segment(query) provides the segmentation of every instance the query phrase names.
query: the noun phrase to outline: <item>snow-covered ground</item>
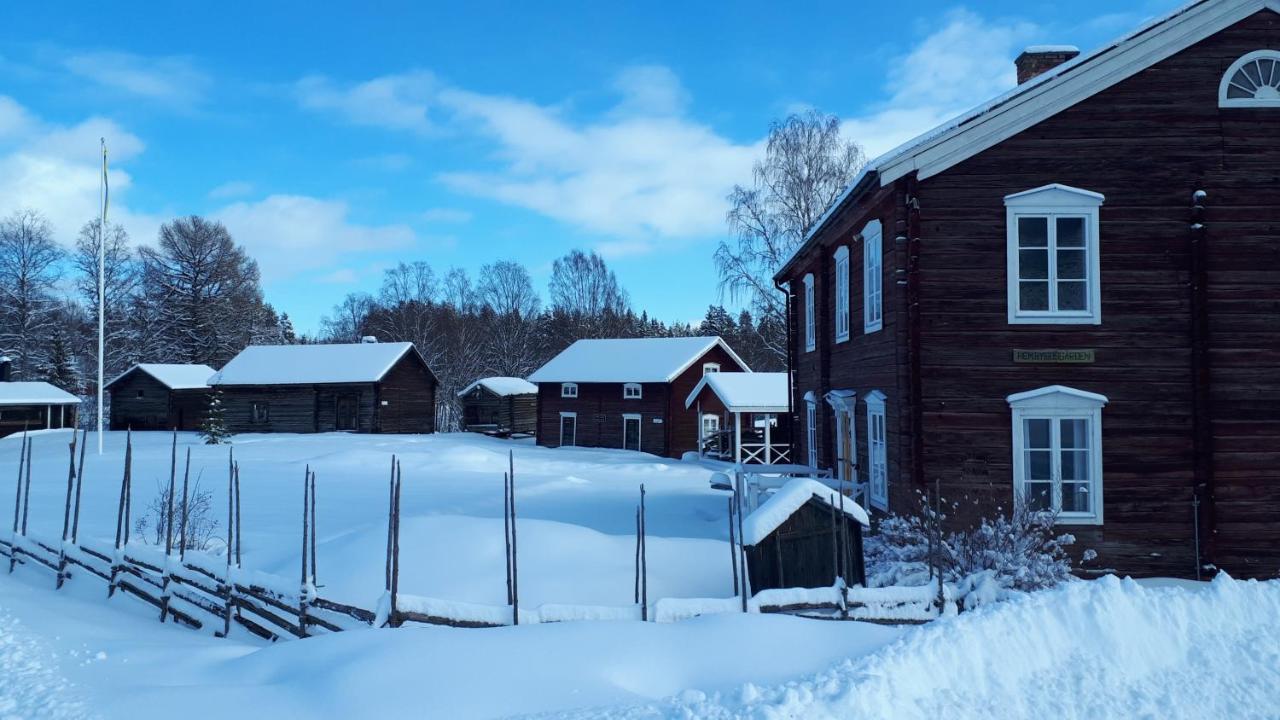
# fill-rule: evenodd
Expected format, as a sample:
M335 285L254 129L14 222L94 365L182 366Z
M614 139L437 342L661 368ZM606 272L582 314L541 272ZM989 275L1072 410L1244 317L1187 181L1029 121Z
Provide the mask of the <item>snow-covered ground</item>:
M1140 583L1112 579L1077 583L911 629L730 612L671 624L624 621L572 622L479 630L430 627L361 630L270 645L236 629L228 640L157 622L153 608L127 596L106 600L103 582L81 576L56 592L49 571L23 566L0 578L0 717L215 718L236 717L406 717L486 718L526 714L573 718L1276 717L1280 701L1280 582ZM239 436L235 450L242 463L245 566L290 577L297 573L303 464L319 472L319 571L323 594L370 607L381 591L385 540L386 484L391 451L399 453L404 467L403 591L466 602L501 603L504 595L500 480L508 449L515 447L521 522L521 584L524 603L629 604L632 598L632 522L639 481L649 488L651 585L655 597L724 597L731 593L724 496L709 489L707 469L629 452L549 449L472 436L393 437L329 436ZM61 532L67 434L56 431L36 437L30 528L48 538ZM113 536L122 438L112 434L103 460L89 454L81 535L107 540ZM135 510L144 507L168 471L168 438L159 433L136 437ZM225 449L193 445L193 470L219 502L225 495ZM0 439L0 491L12 492L19 441Z

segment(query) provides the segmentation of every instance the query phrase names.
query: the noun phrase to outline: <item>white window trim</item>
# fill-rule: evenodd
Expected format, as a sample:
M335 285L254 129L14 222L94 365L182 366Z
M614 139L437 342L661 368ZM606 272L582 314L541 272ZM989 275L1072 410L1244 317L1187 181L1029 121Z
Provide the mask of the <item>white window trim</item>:
M1022 503L1021 487L1025 472L1024 433L1023 426L1026 419L1048 418L1053 420L1068 419L1085 419L1089 421L1089 458L1091 513L1070 512L1057 514L1057 523L1064 525L1103 525L1103 494L1101 410L1109 402L1106 396L1059 385L1055 385L1007 396L1012 413L1013 486L1015 502ZM1060 505L1061 478L1054 478L1054 505Z
M715 373L721 371L721 367L720 363L712 362L708 362L703 364L703 374L704 376L710 373Z
M642 399L642 385L638 383L623 383L623 399ZM634 395L629 393L633 390L634 390Z
M560 447L576 447L577 413L563 411L559 413L560 419L559 427ZM563 420L566 416L574 419L573 428L573 438L570 444L566 445L564 441L564 425Z
M623 413L622 418L623 425L622 432L622 441L623 449L628 449L626 446L626 425L628 421L634 420L637 424L638 429L637 434L637 446L636 451L641 451L643 446L642 438L643 434L643 419L641 414L637 413Z
M848 341L850 337L850 299L849 295L850 285L849 246L840 246L834 254L835 268L835 309L834 338L836 343Z
M1007 286L1008 324L1100 324L1102 319L1100 284L1100 208L1105 199L1102 194L1059 184L1051 184L1005 197L1006 212ZM1047 217L1050 236L1050 247L1048 252L1050 292L1056 292L1056 278L1052 269L1056 267L1056 254L1052 238L1056 237L1056 217L1085 217L1087 285L1086 295L1089 307L1083 311L1020 311L1019 276L1018 218L1027 216Z
M707 435L707 420L712 418L715 422L714 432L718 433L720 430L721 422L721 418L718 414L712 413L702 413L700 420L701 424L700 426L704 439Z
M872 390L864 398L867 409L867 421L868 465L867 475L868 489L867 496L871 505L883 511L888 511L888 493L889 483L887 459L887 425L885 409L886 395L878 390ZM882 440L877 444L874 439L876 434L874 424L878 420L880 424L880 433ZM876 491L876 479L877 473L883 480L880 492Z
M864 268L863 279L864 335L881 330L883 326L883 236L880 220L872 220L862 229Z
M812 273L804 275L804 306L805 352L813 352L816 347L816 316L814 282L814 277Z
M563 398L577 398L579 395L579 389L577 383L561 383L561 392L560 396Z
M808 466L816 468L818 463L817 440L817 405L816 398L812 398L806 397L806 445Z
M1271 99L1243 98L1228 98L1228 91L1233 77L1243 66L1261 59L1271 59L1280 62L1280 51L1269 49L1264 49L1248 53L1238 59L1226 70L1220 82L1219 93L1219 107L1226 108L1259 108L1264 107L1275 108L1280 107L1280 98Z

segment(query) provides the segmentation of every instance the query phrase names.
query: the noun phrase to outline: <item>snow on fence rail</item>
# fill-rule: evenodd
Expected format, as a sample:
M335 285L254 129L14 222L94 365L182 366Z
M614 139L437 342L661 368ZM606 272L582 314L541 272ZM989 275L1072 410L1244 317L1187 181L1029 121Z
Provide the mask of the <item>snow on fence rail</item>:
M592 620L630 620L676 622L701 615L732 612L789 613L826 619L918 624L956 611L955 589L950 586L872 588L846 587L841 579L833 588L770 589L750 596L741 544L732 545L735 598L663 598L650 603L648 594L645 492L642 484L636 514L634 604L622 606L548 604L520 609L514 459L510 456L504 484L507 605L493 605L462 602L404 594L399 591L401 468L392 456L388 502L388 527L384 591L373 611L319 596L316 576L315 473L307 466L304 478L300 574L294 580L242 567L239 465L229 452L226 545L223 557L187 548L187 505L190 500L190 449L182 476L181 496L177 495L178 462L175 432L166 505L165 548L131 540L132 440L127 439L114 545L81 541L78 535L86 433L72 436L62 537L56 540L27 531L32 457L31 441L25 437L20 451L12 535L0 541L0 557L8 558L10 574L20 563L54 571L58 588L80 571L106 582L109 598L119 590L157 608L160 622L172 621L195 630L212 627L216 636L226 637L235 623L262 639L300 638L361 627L398 627L410 623L470 628ZM175 519L175 505L181 497L180 515Z

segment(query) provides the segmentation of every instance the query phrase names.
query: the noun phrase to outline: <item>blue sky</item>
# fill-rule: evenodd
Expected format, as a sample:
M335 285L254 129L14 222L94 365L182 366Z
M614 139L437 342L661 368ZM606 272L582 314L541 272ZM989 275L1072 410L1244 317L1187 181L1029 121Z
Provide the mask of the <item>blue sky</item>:
M638 307L667 320L694 320L719 299L711 254L724 233L725 196L735 182L746 183L770 121L797 109L816 107L844 118L846 132L873 156L1014 84L1012 58L1028 43L1070 43L1088 50L1175 6L1177 0L949 3L926 0L909 3L838 3L782 8L777 2L697 3L173 3L9 4L0 15L0 214L25 205L45 211L64 243L96 212L98 137L107 135L112 157L113 214L139 242L152 242L161 221L192 212L220 218L261 263L267 299L308 332L347 291L376 291L383 269L399 260L427 260L440 271L506 259L524 262L543 293L552 259L577 246L604 253Z

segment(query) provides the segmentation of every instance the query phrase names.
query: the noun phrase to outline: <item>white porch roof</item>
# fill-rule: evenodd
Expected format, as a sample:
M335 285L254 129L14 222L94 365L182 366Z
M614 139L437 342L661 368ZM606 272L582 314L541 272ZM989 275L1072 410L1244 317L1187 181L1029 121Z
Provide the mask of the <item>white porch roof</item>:
M729 411L735 413L753 412L766 413L786 412L789 408L789 386L787 373L741 373L730 372L726 373L707 373L686 399L686 409L691 408L704 388L709 388L724 404Z

